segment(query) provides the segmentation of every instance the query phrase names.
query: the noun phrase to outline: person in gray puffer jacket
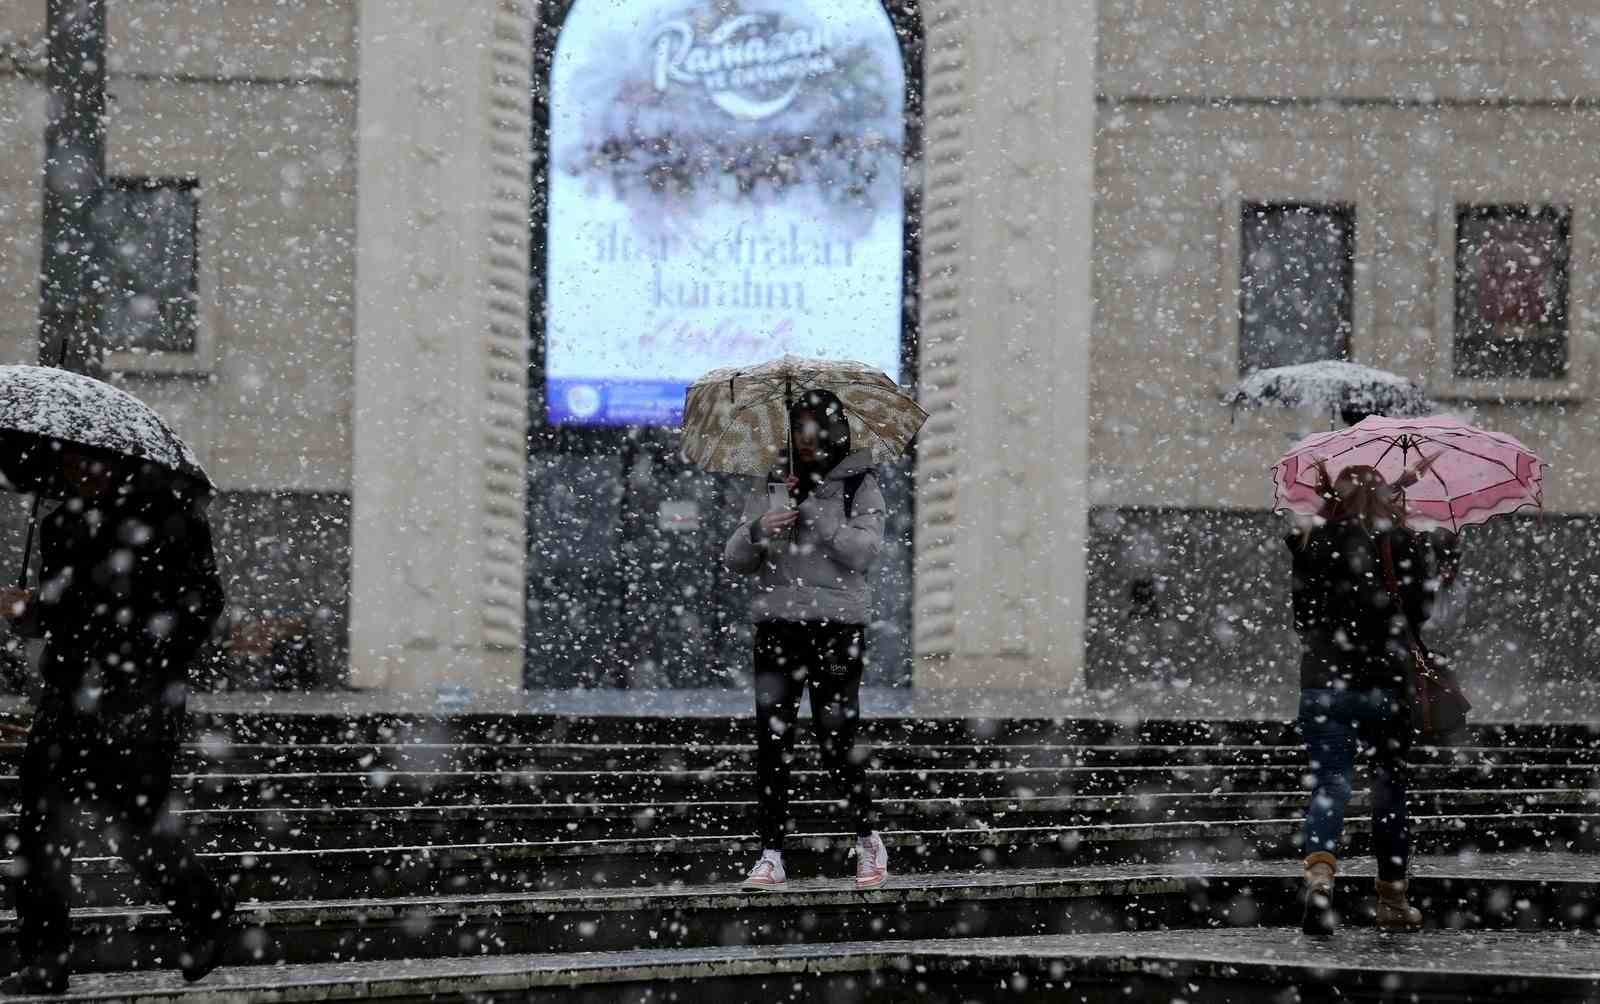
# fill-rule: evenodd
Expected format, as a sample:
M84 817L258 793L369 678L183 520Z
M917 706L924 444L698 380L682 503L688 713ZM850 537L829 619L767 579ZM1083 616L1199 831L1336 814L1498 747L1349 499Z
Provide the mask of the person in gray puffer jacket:
M810 390L790 409L792 468L783 479L758 484L747 502L744 518L725 544L724 563L733 572L759 576L750 612L755 626L754 660L758 745L757 772L759 826L764 852L744 883L750 889L784 888L786 881L782 858L784 836L789 828L790 764L801 695L810 689L813 719L825 764L847 794L857 833L856 887L873 889L887 881L887 854L874 825L875 813L863 756L854 749L870 598L868 575L882 548L886 506L869 450L853 454L844 407L834 394ZM783 505L783 485L788 488L788 503Z

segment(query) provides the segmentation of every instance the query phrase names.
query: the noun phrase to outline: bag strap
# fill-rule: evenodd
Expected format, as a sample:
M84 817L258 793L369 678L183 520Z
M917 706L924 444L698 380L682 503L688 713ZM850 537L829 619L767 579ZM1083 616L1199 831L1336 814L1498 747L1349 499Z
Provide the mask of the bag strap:
M1411 672L1418 676L1411 684L1414 689L1411 695L1413 722L1415 726L1419 702L1422 719L1421 731L1425 733L1432 728L1432 705L1426 698L1422 678L1425 674L1427 665L1422 649L1405 610L1398 580L1394 570L1391 539L1381 535L1376 541L1386 589L1404 621L1412 662Z

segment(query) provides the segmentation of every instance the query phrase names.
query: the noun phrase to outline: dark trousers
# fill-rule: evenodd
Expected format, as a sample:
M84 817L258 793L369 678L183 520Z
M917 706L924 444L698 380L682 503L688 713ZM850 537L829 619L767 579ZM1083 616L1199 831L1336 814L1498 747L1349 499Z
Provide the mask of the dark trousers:
M1386 689L1302 689L1298 725L1306 741L1315 785L1304 828L1304 851L1338 853L1359 744L1371 749L1373 769L1372 835L1379 880L1396 881L1406 878L1409 852L1408 793L1408 757L1412 734L1409 712L1399 691Z
M88 806L109 824L104 832L114 850L148 883L187 930L198 931L225 922L232 909L231 894L216 884L187 845L181 822L168 805L179 736L176 729L163 725L181 719L181 707L124 722L75 712L66 696L48 693L36 714L25 749L21 775L22 795L18 831L16 904L20 928L19 947L25 962L65 966L70 954L71 859L77 844L77 813Z
M791 764L801 695L809 687L813 722L825 766L845 794L859 836L869 835L875 828L875 812L866 772L867 751L855 749L865 637L861 626L798 622L775 622L756 625L754 659L758 747L757 768L759 831L765 849L781 850L790 821Z

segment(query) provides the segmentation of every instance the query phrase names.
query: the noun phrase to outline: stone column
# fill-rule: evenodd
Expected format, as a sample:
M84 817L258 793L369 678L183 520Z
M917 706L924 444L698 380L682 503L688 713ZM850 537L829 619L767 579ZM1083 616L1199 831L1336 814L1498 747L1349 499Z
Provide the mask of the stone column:
M926 184L923 241L921 384L930 416L919 451L916 640L919 687L1078 688L1083 681L1086 586L1088 424L1097 17L1097 0L1026 0L985 8L959 0L931 0L922 8L927 19Z
M532 15L526 0L365 0L360 4L357 328L354 435L351 677L354 685L435 695L442 689L465 688L479 694L520 690L522 673L525 463L530 180Z

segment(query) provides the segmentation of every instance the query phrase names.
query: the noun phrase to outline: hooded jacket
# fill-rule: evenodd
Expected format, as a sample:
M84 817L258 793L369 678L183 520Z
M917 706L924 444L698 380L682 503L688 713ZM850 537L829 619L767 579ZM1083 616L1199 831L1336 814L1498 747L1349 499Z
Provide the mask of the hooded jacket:
M787 535L759 536L754 526L769 506L765 479L758 479L744 509L743 519L727 540L724 553L724 565L735 573L760 576L751 606L751 619L758 623L777 621L818 622L865 625L870 617L869 571L881 551L885 526L885 501L868 451L858 451L839 463L801 504L797 523ZM853 499L852 512L847 520L844 508L845 480L865 473Z

